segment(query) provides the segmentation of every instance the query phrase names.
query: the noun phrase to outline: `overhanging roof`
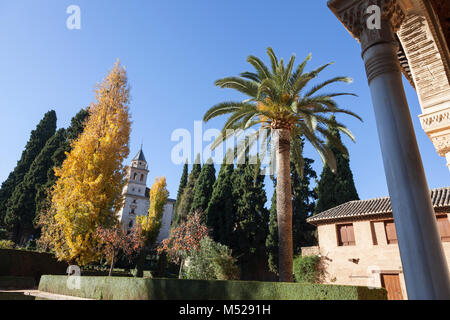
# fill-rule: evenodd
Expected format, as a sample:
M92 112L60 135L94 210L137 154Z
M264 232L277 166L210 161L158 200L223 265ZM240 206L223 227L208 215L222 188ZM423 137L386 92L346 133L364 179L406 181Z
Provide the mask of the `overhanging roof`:
M318 224L323 224L330 223L335 221L356 219L373 218L380 217L388 214L392 214L392 210L389 196L380 198L365 200L351 201L330 209L322 212L307 219L307 222L317 225ZM433 189L431 192L432 203L435 210L450 207L450 187Z

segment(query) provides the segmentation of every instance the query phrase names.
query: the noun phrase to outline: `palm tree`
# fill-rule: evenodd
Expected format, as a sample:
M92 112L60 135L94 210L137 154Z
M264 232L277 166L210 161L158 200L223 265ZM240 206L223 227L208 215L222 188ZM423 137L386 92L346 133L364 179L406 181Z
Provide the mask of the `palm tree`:
M250 55L246 60L254 67L255 72L242 72L239 77L227 77L216 81L214 85L224 88L232 88L246 95L248 99L241 102L225 102L215 105L205 113L203 120L206 122L218 116L230 114L220 134L211 147L214 148L233 135L238 135L251 127L257 127L258 131L253 133L255 137L265 130L271 130L271 134L264 139L263 145L268 144L273 140L275 152L277 183L276 187L277 201L277 218L279 234L279 281L293 282L292 203L290 171L291 154L299 174L303 175L303 154L301 137L305 137L319 153L323 162L327 164L334 173L336 169L336 162L332 151L326 144L327 139L346 154L348 149L327 129L329 124L348 136L354 141L353 134L342 124L330 119L332 114L343 113L356 117L362 121L360 117L351 111L339 108L333 98L338 96L355 94L345 93L319 94L318 91L331 84L338 82L352 82L349 77L336 77L314 86L306 92L306 85L332 63L324 65L310 72L303 72L310 55L294 69L295 54L285 66L282 59L278 60L273 50L269 47L267 52L271 62L271 70L258 58ZM248 141L253 141L254 137L248 136Z

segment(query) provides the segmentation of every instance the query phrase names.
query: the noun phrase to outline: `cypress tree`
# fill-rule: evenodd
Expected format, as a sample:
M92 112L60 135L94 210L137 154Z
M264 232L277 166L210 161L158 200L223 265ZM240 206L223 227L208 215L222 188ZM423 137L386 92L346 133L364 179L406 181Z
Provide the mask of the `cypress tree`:
M89 115L88 109L81 109L71 120L70 126L66 129L65 134L65 138L58 149L54 152L53 159L55 167L60 167L66 158L66 153L69 153L72 149L71 145L73 141L77 139L79 135L83 132L85 122ZM49 173L49 178L51 187L55 183L54 172L53 168L50 168Z
M72 149L71 145L73 141L77 139L84 130L85 125L87 118L88 120L89 113L88 108L84 109L83 107L71 120L70 126L67 128L66 137L66 144L67 152L70 152Z
M250 165L247 158L246 164L238 165L238 169L234 171L234 188L233 193L236 204L234 224L231 247L238 260L240 266L243 279L257 279L265 270L266 255L265 254L265 243L268 230L269 214L265 206L267 199L264 187L264 175L261 174L260 163Z
M306 157L304 160L304 170L303 179L299 176L294 164L291 162L291 178L293 201L293 244L294 256L301 254L301 247L309 246L315 244L316 240L314 235L315 227L305 220L313 214L315 206L315 200L317 199L317 195L314 189L309 186L312 179L316 180L317 176L311 165L315 161Z
M294 256L301 253L301 247L313 245L316 243L315 234L315 227L307 223L306 219L313 214L317 197L316 193L310 186L311 179L316 179L317 176L311 165L314 161L308 158L304 158L303 179L299 176L294 163L290 164L293 208L293 252ZM276 204L276 191L274 190L270 212L269 233L266 243L268 255L268 261L269 269L276 274L278 273L278 230ZM274 178L274 187L277 181Z
M211 199L206 210L206 216L207 220L206 223L211 233L211 237L216 241L224 245L231 246L232 233L234 221L234 210L233 187L233 178L234 164L228 164L224 161L219 171L218 177L214 184Z
M7 203L12 194L17 186L22 182L32 163L44 146L49 138L53 136L56 130L56 114L53 109L45 114L43 118L32 132L19 161L14 169L3 183L0 189L0 223L4 224L4 218L6 214L7 207Z
M341 143L341 139L339 131L331 126L329 126L335 141L327 140L327 145L331 147L336 159L337 170L335 174L330 170L328 166L324 166L316 190L318 197L315 213L319 213L349 201L356 200L360 200L354 183L353 176L349 163L349 155L343 152L342 148L336 146Z
M87 120L89 113L87 109L82 109L71 119L71 123L64 133L64 138L61 143L52 156L53 165L48 169L47 176L47 182L43 185L38 185L35 199L36 205L36 212L35 221L37 220L40 214L46 207L49 192L57 180L54 173L54 167L60 167L65 159L67 154L72 150L72 142L77 139L79 135L83 132L85 121Z
M193 200L194 194L194 188L201 171L200 156L198 154L194 162L193 167L189 175L187 184L183 191L183 195L182 195L180 203L177 209L177 217L176 224L179 224L190 212Z
M183 167L183 170L179 185L176 201L174 207L174 214L172 220L173 222L177 220L177 208L181 200L181 199L184 189L186 186L188 178L188 162L187 159Z
M204 212L207 208L209 202L213 191L213 187L216 179L215 174L215 168L210 158L202 168L194 189L194 195L190 211L193 212L197 210Z
M47 183L48 171L55 166L52 157L55 152L65 140L65 129L60 129L48 140L44 147L31 165L29 170L24 177L23 181L17 186L7 203L7 210L5 218L5 224L9 231L13 231L13 240L16 242L24 243L33 232L33 223L36 213L36 195L39 188Z

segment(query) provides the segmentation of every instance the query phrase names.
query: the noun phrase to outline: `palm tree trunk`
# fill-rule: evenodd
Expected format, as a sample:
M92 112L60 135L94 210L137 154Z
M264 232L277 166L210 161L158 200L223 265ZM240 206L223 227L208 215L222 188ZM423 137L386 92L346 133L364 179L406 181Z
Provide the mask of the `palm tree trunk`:
M292 225L292 196L290 170L290 136L291 134L289 129L273 129L276 157L276 173L277 177L276 192L276 201L279 243L279 282L293 282L293 260Z

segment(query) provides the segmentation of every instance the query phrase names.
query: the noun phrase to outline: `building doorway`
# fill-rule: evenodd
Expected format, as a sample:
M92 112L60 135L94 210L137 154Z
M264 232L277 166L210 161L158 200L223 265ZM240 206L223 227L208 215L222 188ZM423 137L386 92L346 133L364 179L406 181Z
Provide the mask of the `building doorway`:
M399 274L383 274L382 272L381 277L381 283L382 287L386 289L388 296L388 300L403 300L402 289L400 283L400 281Z

